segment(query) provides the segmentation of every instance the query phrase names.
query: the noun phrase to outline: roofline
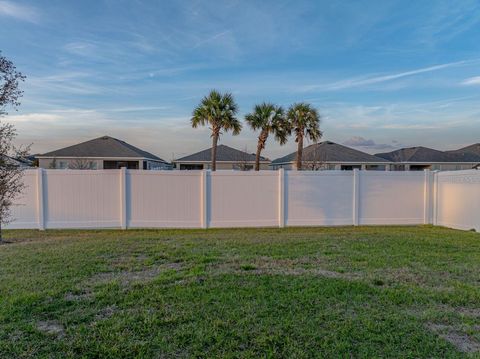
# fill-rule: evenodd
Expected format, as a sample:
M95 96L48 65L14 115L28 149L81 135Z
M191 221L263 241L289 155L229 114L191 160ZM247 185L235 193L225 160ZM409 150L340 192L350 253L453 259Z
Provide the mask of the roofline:
M198 151L194 153L181 157L177 160L172 160L172 162L184 162L193 163L210 162L210 160L206 161L186 161L182 159L199 154L203 152L210 151L212 150L212 147L206 149ZM222 146L245 154L250 156L251 155L255 156L255 154L252 154L236 148L230 146L223 143L219 144L217 144L217 149ZM238 161L220 161L222 162L236 162ZM266 160L262 160L265 161L272 161L268 159ZM218 159L217 162L220 162Z
M302 160L302 163L315 162L319 163L320 164L368 164L395 164L395 162L391 162L387 160L385 161L328 161ZM293 164L297 162L295 161L289 161L287 162L271 162L272 165L283 164Z
M480 163L480 161L469 161L465 162L453 161L431 162L415 162L411 161L403 162L395 162L391 161L383 162L376 162L362 161L358 162L344 161L318 161L319 164L325 163L336 164L390 164L394 165L398 164L402 165L403 164L420 164L424 165L433 164L476 164ZM292 164L297 161L290 161L288 162L272 162L271 165L288 164ZM314 161L307 161L303 160L302 162L316 162Z
M255 163L255 160L246 160L230 161L216 160L216 163L243 163L241 162ZM183 163L181 164L188 163L196 163L194 164L201 163L211 163L211 160L201 161L184 161L172 160L172 163ZM270 164L271 162L272 161L265 160L261 160L260 163L265 163Z
M105 157L83 156L55 156L47 155L49 156L41 155L36 155L35 158L38 159L92 159L113 160L143 160L147 160L159 162L168 163L167 161L160 159L155 159L147 157L109 157L103 156Z
M429 164L475 164L480 163L480 159L479 161L468 161L464 162L458 161L442 161L438 162L428 161L418 162L414 161L394 162L389 162L392 164L422 164L426 165Z

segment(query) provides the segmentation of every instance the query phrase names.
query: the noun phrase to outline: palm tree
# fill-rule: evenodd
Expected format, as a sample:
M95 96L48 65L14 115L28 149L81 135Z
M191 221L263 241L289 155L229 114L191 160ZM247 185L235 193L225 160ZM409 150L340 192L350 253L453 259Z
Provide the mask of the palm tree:
M235 117L238 111L238 107L234 100L233 95L229 93L222 94L216 90L212 90L209 95L204 97L199 105L194 109L191 122L193 128L200 126L210 125L212 141L211 168L212 172L216 170L216 153L218 140L220 135L223 131L227 132L231 130L233 135L237 135L240 133L242 126L239 120Z
M268 138L269 134L273 134L278 142L282 145L286 143L289 132L288 123L285 117L283 108L270 103L264 103L254 106L253 112L245 116L245 120L253 130L261 130L258 138L255 165L255 171L259 171L260 167L260 161L261 151L265 148L265 144Z
M322 132L320 129L320 116L317 110L311 105L307 103L296 103L290 107L287 113L287 118L290 123L291 128L295 135L295 140L297 143L297 149L296 164L297 170L302 170L303 142L305 137L313 142L317 142L322 136Z

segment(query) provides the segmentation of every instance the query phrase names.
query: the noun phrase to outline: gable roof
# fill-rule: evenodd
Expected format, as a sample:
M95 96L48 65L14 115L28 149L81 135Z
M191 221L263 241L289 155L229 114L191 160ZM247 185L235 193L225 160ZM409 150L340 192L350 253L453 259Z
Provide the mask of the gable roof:
M446 152L450 153L463 158L467 161L472 162L480 162L480 143L476 143L469 146L464 147L457 150L447 151Z
M419 146L417 147L403 148L392 152L375 154L376 156L381 157L394 162L419 162L423 163L438 162L475 162L480 161L480 156L475 155L474 153L464 152L457 152L461 150L451 151L441 151L429 148Z
M454 151L449 151L452 152L466 152L473 153L479 155L480 155L480 143L476 143L469 146L464 147Z
M121 140L108 136L103 136L98 138L60 149L37 156L40 157L107 157L130 158L143 158L166 162L162 159L146 151L140 149Z
M376 163L388 163L388 160L348 147L329 141L325 141L315 144L313 144L303 149L302 161L340 162L353 162ZM294 162L296 158L296 151L290 154L272 161L272 164L279 163L287 163Z
M239 150L238 150L222 144L217 146L216 161L219 162L238 162L243 161L254 162L256 155ZM211 161L211 148L209 148L187 156L174 160L174 162L207 162ZM269 162L269 159L261 156L259 161Z

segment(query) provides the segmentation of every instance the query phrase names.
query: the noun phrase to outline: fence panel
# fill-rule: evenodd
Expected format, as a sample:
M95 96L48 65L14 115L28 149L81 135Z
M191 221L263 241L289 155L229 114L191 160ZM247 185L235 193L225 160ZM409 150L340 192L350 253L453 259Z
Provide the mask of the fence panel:
M82 170L46 170L44 177L44 192L45 228L102 228L117 227L121 226L120 201L120 170L94 170L90 171Z
M33 170L29 170L24 173L23 181L26 187L22 194L18 198L15 205L12 206L11 218L13 221L7 225L7 228L14 229L23 229L38 228L37 194L37 171Z
M453 228L468 230L473 229L480 232L480 171L476 170L467 170L469 171L441 172L437 174L436 204L437 224Z
M278 201L279 189L278 172L274 171L250 172L219 171L210 173L207 188L209 200L208 212L209 226L214 227L238 227L261 226L277 226L279 223L279 199Z
M359 224L371 225L376 224L397 224L401 225L414 224L420 224L424 223L424 216L425 176L423 172L392 172L360 171L359 182L359 191L360 195L359 206Z
M132 227L170 227L189 228L201 226L201 180L202 171L128 171L127 173L127 213L127 226Z
M295 172L293 171L286 171L285 191L286 221L286 225L295 226L338 225L353 225L353 172L349 171Z

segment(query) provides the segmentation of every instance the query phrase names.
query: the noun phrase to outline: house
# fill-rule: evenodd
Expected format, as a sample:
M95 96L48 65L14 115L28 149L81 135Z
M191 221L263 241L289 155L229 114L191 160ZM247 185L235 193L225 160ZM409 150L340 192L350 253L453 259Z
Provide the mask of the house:
M216 162L217 170L253 170L256 158L255 154L248 153L244 151L238 150L225 145L217 145ZM181 170L194 170L209 169L211 166L211 148L210 148L187 156L173 160L174 168ZM270 162L269 158L261 157L260 160L260 170L268 169Z
M351 170L355 169L370 170L389 170L391 162L389 160L382 158L354 149L329 141L326 141L315 144L313 144L303 149L302 164L304 170ZM294 152L290 154L272 161L271 168L275 170L280 168L289 169L296 169L296 157L297 153Z
M36 156L39 162L39 167L43 168L60 169L118 169L124 167L128 169L141 169L145 170L168 169L172 168L166 161L146 151L140 149L121 140L108 136L104 136L98 138Z
M480 164L480 143L457 150L449 151L442 151L420 146L400 149L392 152L375 154L377 156L394 162L392 170L422 170L426 169L437 170L465 170L474 168Z

